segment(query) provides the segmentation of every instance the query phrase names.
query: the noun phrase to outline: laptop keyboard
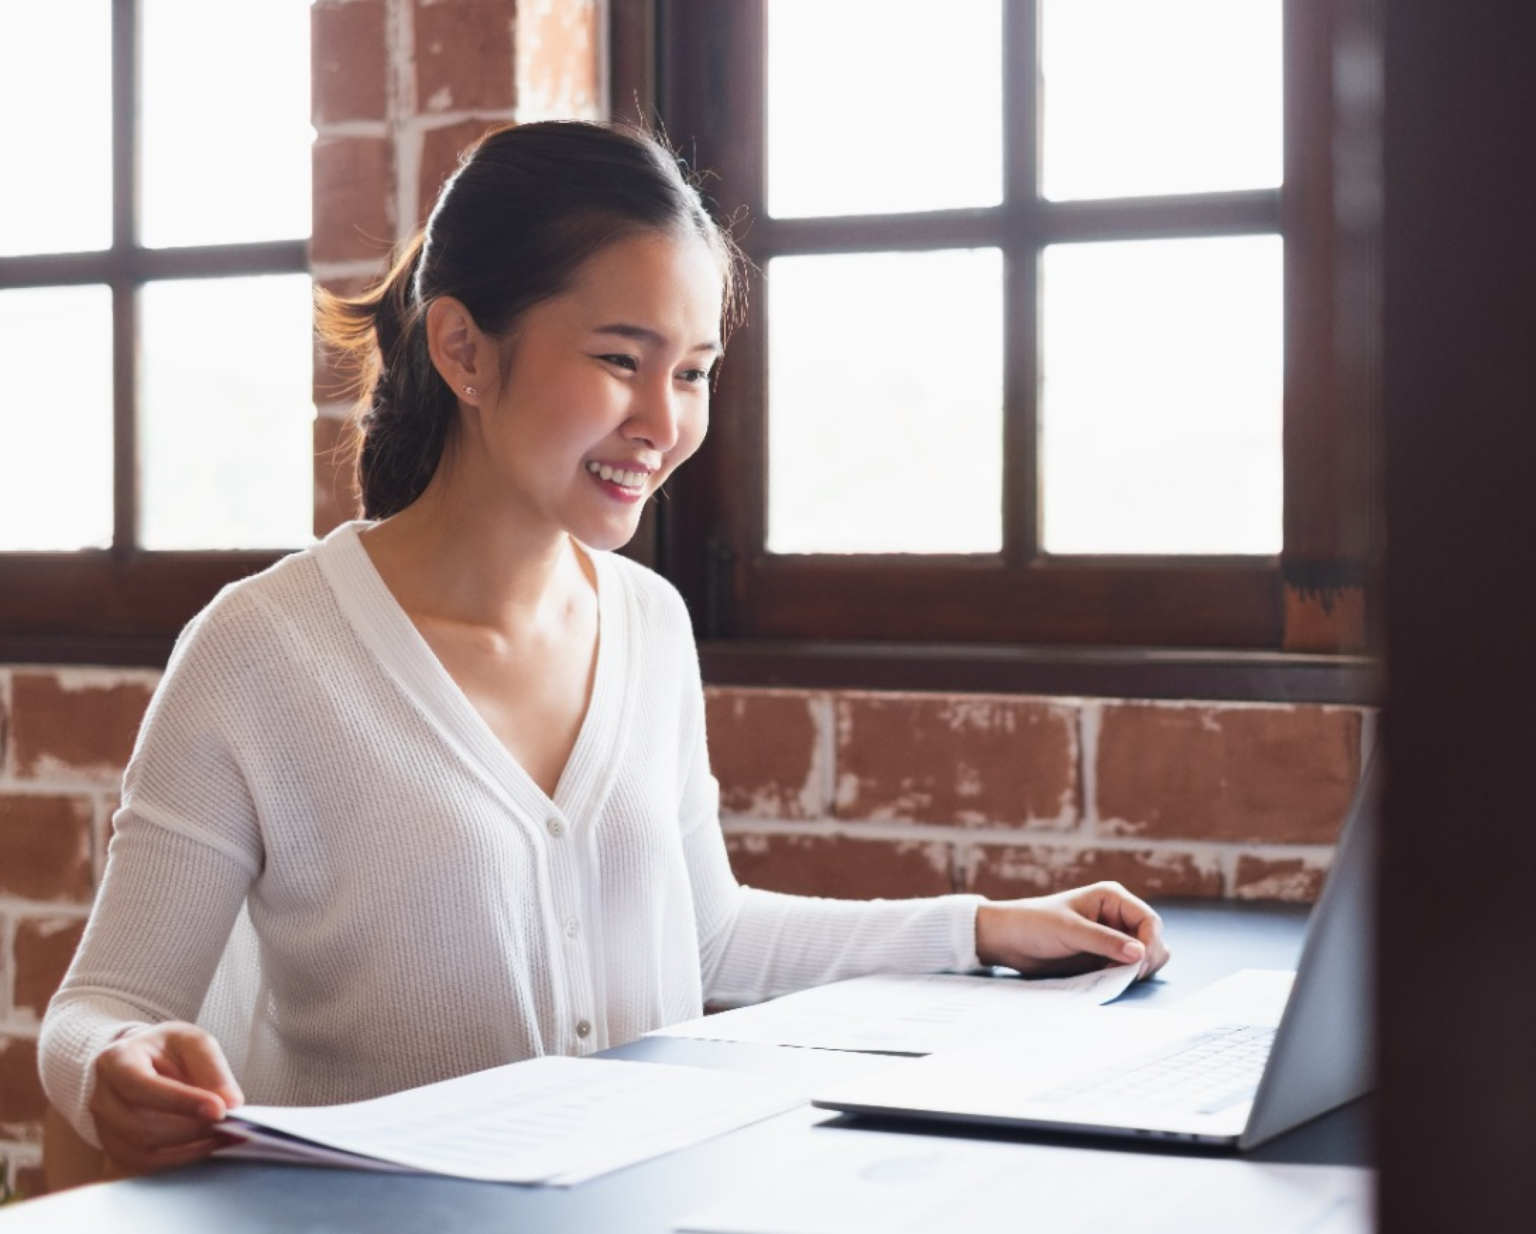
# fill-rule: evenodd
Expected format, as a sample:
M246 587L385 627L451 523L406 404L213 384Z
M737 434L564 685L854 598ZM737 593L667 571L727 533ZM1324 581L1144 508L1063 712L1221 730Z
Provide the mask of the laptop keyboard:
M1216 1114L1255 1095L1274 1037L1274 1028L1254 1025L1231 1025L1204 1031L1153 1054L1084 1075L1068 1083L1034 1095L1037 1100L1125 1104L1192 1111L1204 1114Z

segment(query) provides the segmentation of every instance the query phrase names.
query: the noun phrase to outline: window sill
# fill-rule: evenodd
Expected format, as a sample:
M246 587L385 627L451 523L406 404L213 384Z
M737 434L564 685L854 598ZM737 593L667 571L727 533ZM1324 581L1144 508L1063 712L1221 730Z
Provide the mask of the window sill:
M1368 656L1137 648L1066 648L1027 646L704 640L699 647L706 684L811 689L833 689L1266 702L1377 706L1383 694L1383 666L1379 660Z

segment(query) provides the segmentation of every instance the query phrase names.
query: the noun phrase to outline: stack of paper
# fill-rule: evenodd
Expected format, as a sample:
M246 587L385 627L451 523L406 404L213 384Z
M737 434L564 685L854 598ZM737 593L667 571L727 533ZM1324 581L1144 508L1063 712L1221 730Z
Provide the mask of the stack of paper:
M219 1155L376 1169L418 1171L488 1181L569 1185L705 1140L805 1103L808 1096L776 1078L665 1064L552 1056L518 1063L359 1103L324 1107L242 1106L219 1127L244 1141Z
M1107 1003L1121 994L1136 978L1137 965L1122 965L1067 978L1030 979L952 975L882 975L855 978L791 994L766 1002L688 1021L648 1034L786 1046L923 1055L1001 1032L1058 1008Z

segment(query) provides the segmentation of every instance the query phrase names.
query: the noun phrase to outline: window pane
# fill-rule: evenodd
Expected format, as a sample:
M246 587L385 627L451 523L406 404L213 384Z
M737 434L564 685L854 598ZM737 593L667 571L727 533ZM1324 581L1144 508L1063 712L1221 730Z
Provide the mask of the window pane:
M311 281L305 274L264 277L151 283L142 292L142 377L140 419L140 529L142 546L153 549L276 548L301 545L311 539L313 500Z
M767 263L769 350L769 452L768 549L780 553L995 552L1001 547L1002 340L1003 263L999 250L782 257Z
M6 373L4 393L0 395L0 551L67 550L110 547L113 530L112 304L110 291L104 285L0 291L0 372Z
M949 0L939 14L929 0L772 0L767 9L767 208L770 216L791 217L904 212L993 205L1002 201L1000 0Z
M1041 435L1042 546L1051 553L1274 554L1282 540L1282 247L1277 236L1051 246L1043 255Z
M1277 186L1282 178L1282 0L1042 0L1041 56L1043 83L1042 193L1055 200L1234 190Z
M13 3L0 6L0 166L9 169L4 191L0 191L0 256L102 250L111 245L111 25L109 0L52 0L48 3Z
M264 0L259 4L220 4L199 0L142 0L142 209L140 239L148 247L239 243L310 235L310 150L314 136L310 120L309 0Z

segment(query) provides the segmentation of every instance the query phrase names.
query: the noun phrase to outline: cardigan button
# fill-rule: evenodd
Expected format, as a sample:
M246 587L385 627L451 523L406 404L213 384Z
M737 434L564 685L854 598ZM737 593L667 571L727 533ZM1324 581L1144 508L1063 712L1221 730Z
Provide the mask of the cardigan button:
M575 1030L578 1037L584 1040L590 1036L592 1030L592 1026L588 1020L583 1019L576 1023Z
M547 820L546 826L549 833L552 837L558 838L562 836L565 830L564 823L558 818L552 817Z

